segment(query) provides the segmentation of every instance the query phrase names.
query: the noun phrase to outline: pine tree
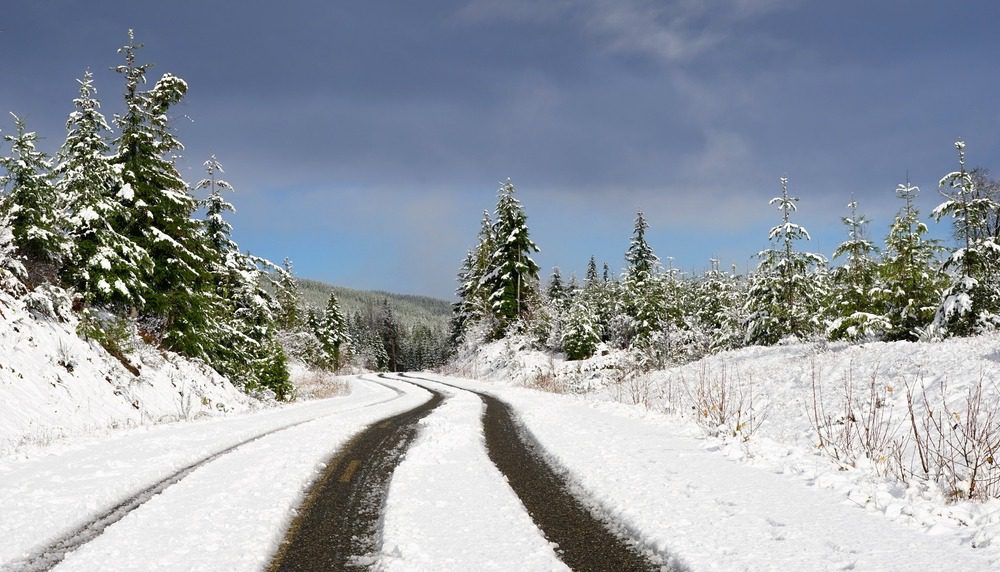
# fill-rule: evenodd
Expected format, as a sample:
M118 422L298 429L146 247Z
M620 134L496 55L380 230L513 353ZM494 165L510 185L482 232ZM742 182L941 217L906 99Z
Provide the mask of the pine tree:
M68 244L58 228L58 197L52 179L50 159L35 147L38 138L36 133L27 131L23 120L12 114L15 122L15 134L3 136L11 147L11 155L0 159L0 165L6 172L0 179L0 186L8 189L0 202L0 210L8 216L17 250L27 270L28 287L33 287L43 282L56 283L58 269L68 249Z
M920 331L928 326L933 319L942 287L943 276L934 266L934 259L940 248L936 241L923 238L928 231L927 225L920 221L919 213L914 204L920 189L907 183L897 185L896 194L905 203L895 217L885 241L885 249L878 268L881 290L876 297L884 307L883 314L891 326L884 336L888 340L917 340Z
M149 287L143 296L146 300L144 311L145 321L161 332L167 348L195 357L204 357L209 353L212 312L210 274L204 270L207 245L199 222L192 218L197 202L178 172L171 153L184 148L170 130L169 111L187 92L187 83L175 76L165 73L150 90L140 90L150 65L136 65L136 52L140 47L130 30L128 43L118 51L125 56L125 63L115 68L126 80L125 113L115 119L121 133L116 141L117 151L114 161L122 176L123 183L117 194L131 209L132 216L116 225L134 242L149 253L153 263L152 273L145 281Z
M872 242L865 237L864 230L869 221L857 212L857 202L853 200L847 205L851 214L841 219L848 232L848 239L839 245L833 255L833 259L846 257L846 262L832 272L833 288L829 311L833 320L828 327L828 335L833 339L843 339L854 340L879 337L892 326L879 309L876 281L878 277L877 266L872 258L877 249Z
M646 240L645 235L648 228L648 224L643 213L639 211L636 216L633 235L625 257L627 265L624 273L623 290L624 316L629 320L631 336L626 333L625 338L618 342L622 344L641 343L647 342L654 331L658 329L665 312L665 295L663 284L659 279L659 260Z
M815 332L819 325L818 315L824 287L822 274L826 260L818 254L795 251L794 242L802 239L809 240L810 236L804 227L791 222L791 214L796 211L797 198L788 196L787 178L781 177L782 195L771 199L769 205L775 205L782 214L782 223L772 228L769 233L769 240L779 242L781 249L768 249L757 254L761 261L751 281L745 308L748 314L747 342L754 344L774 344L786 336L805 337Z
M516 189L509 179L499 189L492 235L495 241L494 250L490 258L488 271L482 282L488 287L492 315L495 321L494 337L502 337L515 322L528 316L531 310L531 301L537 297L539 266L531 259L531 254L540 250L530 238L523 208L514 195Z
M977 191L974 180L965 167L965 143L958 140L955 145L959 155L959 170L948 174L940 180L939 186L946 200L931 213L938 222L946 216L951 216L959 246L945 263L945 270L950 271L953 280L945 292L934 318L934 329L948 335L969 335L995 329L1000 323L1000 247L989 232L988 225L990 218L1000 209L1000 205L990 197Z
M88 69L80 83L79 97L74 100L75 109L66 121L67 136L57 156L58 163L53 172L58 176L57 188L66 205L65 230L72 246L63 269L63 278L80 292L88 303L102 305L121 311L144 305L142 294L148 288L142 278L151 272L152 262L147 252L113 226L111 222L125 220L129 215L114 194L122 185L121 178L108 160L109 146L106 135L110 130L96 98L92 74Z

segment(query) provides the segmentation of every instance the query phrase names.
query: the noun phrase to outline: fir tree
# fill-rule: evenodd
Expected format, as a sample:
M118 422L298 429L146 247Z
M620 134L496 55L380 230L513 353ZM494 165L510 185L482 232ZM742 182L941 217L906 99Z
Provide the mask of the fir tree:
M467 253L458 275L457 301L453 306L450 342L454 348L463 340L466 331L471 324L492 319L489 285L487 279L490 268L491 258L495 248L493 224L489 212L484 211L476 247Z
M0 211L0 292L15 296L23 294L25 289L22 281L26 275L26 271L17 253L12 228L10 224L9 217L6 212Z
M721 271L718 259L712 259L710 269L694 288L692 297L694 301L692 312L697 327L703 331L709 340L709 350L718 351L738 348L743 344L745 335L742 327L747 318L742 308L745 294L734 267L730 273Z
M663 285L659 279L659 260L646 240L645 235L648 228L648 224L643 213L639 211L636 216L633 235L625 257L627 263L623 280L623 292L624 314L630 321L631 336L627 335L619 343L628 345L633 342L642 343L649 340L652 333L658 329L665 310L665 302Z
M488 287L492 315L495 321L494 337L502 337L515 322L528 316L531 310L531 300L537 296L539 266L531 259L531 254L540 251L530 238L523 208L514 195L515 187L509 179L499 189L492 235L495 241L494 249L489 262L489 272L484 276L483 284Z
M794 243L799 240L810 240L809 234L804 227L791 222L791 214L796 211L797 198L788 196L787 178L781 177L782 195L771 199L769 205L775 205L782 214L782 223L772 228L769 233L769 240L778 242L781 249L769 249L759 253L760 262L756 275L752 278L745 307L748 314L747 342L757 344L773 344L787 336L803 338L815 332L819 325L818 314L823 293L822 272L825 266L825 259L819 255L795 250Z
M600 337L594 326L594 316L592 310L584 299L578 297L570 306L561 334L561 344L569 360L582 360L591 357L594 353L600 341Z
M378 334L381 339L386 356L386 368L390 371L402 371L402 338L403 336L400 325L396 318L391 306L389 304L388 299L384 299L380 309L380 319L378 325Z
M204 357L209 353L212 313L210 274L204 271L207 246L200 223L192 218L197 202L178 172L171 154L184 148L170 130L169 111L187 92L187 83L175 76L165 73L150 90L139 90L145 82L145 73L150 66L136 64L136 52L140 47L130 30L128 44L119 50L125 57L125 63L115 68L126 80L125 113L115 119L121 133L116 141L117 153L114 160L121 173L123 183L117 194L132 210L133 215L119 223L125 234L150 254L154 265L151 274L145 281L148 285L144 314L148 322L161 330L166 347L191 356Z
M946 200L931 213L938 222L945 216L951 216L959 246L945 263L945 270L950 271L953 280L945 292L934 319L934 325L937 330L949 335L969 335L995 329L1000 323L1000 244L994 241L988 230L989 219L1000 209L1000 204L976 190L975 182L965 166L965 143L958 140L955 145L959 155L959 170L948 174L938 183Z
M558 267L554 267L552 273L546 295L548 300L553 303L556 308L561 310L565 310L569 297L567 287L563 283L560 271Z
M827 329L831 339L848 339L853 340L879 337L892 326L878 308L877 285L877 267L871 256L878 250L873 243L865 237L864 230L869 221L857 212L857 202L853 200L847 204L851 214L841 219L847 229L848 239L839 245L833 254L833 258L846 258L845 262L832 272L833 287L830 313L833 320Z
M58 227L58 198L52 179L50 158L36 148L37 134L26 130L23 120L12 114L15 122L15 133L3 137L11 145L11 155L0 159L0 165L7 173L0 178L0 186L8 189L0 202L0 210L8 215L15 245L28 271L29 288L44 282L56 283L56 273L69 246Z
M298 283L294 276L292 261L286 257L283 262L282 267L275 270L273 281L275 288L278 307L276 319L279 328L290 331L299 328L301 320L300 299Z
M895 217L885 241L885 248L878 270L881 289L877 297L884 308L883 313L890 326L884 337L889 340L918 340L920 331L931 323L940 297L943 276L934 267L935 255L940 249L936 241L924 238L928 231L927 225L920 221L919 213L914 204L920 189L907 183L897 185L896 194L905 203Z
M322 347L329 359L334 370L339 370L343 363L342 359L346 349L350 346L351 340L348 331L348 324L341 312L335 295L331 293L321 321L318 324L316 333Z
M589 287L596 284L598 281L598 274L596 261L594 256L591 256L588 262L585 280L585 287Z
M108 160L109 146L106 136L110 130L96 98L92 75L88 70L80 81L79 97L74 100L75 108L67 120L67 136L57 156L59 162L53 171L59 178L57 187L66 204L65 231L73 246L63 268L64 279L82 294L87 302L121 310L144 305L143 293L148 289L144 279L152 270L152 262L147 252L113 226L111 222L127 220L129 215L114 194L123 185L120 176Z

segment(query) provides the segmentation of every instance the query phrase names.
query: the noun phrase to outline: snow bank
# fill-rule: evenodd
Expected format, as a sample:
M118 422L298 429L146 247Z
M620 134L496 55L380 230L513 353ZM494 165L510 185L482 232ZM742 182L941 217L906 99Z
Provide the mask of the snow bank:
M911 439L906 395L910 389L920 414L924 392L932 408L946 406L956 422L965 420L965 399L982 380L984 412L1000 412L1000 337L994 335L926 343L893 342L858 345L818 343L746 348L710 356L696 362L641 374L628 354L612 351L582 362L568 362L555 355L529 349L527 340L504 340L461 354L446 372L510 386L520 386L582 394L587 402L620 402L636 408L636 415L673 422L670 434L695 438L715 456L784 476L785 480L815 489L836 502L847 503L878 516L940 538L941 542L979 548L1000 546L1000 500L975 501L957 500L946 482L909 477L902 481L895 465L902 464L919 471L919 460ZM858 412L864 412L874 396L888 446L871 460L858 452L835 459L830 446L819 448L814 395L833 432L843 426L848 393ZM710 397L724 383L730 408L742 399L743 416L739 422L716 423ZM892 446L901 443L900 460L894 460Z
M7 299L0 306L0 457L48 444L66 436L216 414L248 411L260 406L260 402L244 394L228 380L202 364L154 349L139 340L134 341L136 349L128 358L140 371L135 376L97 343L84 341L76 333L76 319L65 322L32 317L19 301Z

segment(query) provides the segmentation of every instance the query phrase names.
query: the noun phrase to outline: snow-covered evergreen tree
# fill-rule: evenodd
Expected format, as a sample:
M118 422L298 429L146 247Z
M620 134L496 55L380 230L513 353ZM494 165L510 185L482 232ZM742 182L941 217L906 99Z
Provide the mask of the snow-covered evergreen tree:
M600 342L600 337L595 327L594 313L584 297L577 297L572 302L566 314L561 333L561 345L569 360L581 360L591 357Z
M704 332L709 341L709 350L716 351L739 348L743 345L745 336L744 327L746 315L743 309L745 293L734 267L729 273L720 270L719 259L712 259L710 269L695 286L692 298L694 302L691 316L694 320L694 327Z
M636 216L633 235L625 257L627 263L622 281L623 311L624 322L618 327L619 345L629 345L648 341L651 334L659 328L661 320L665 314L665 291L663 282L659 278L660 262L645 238L648 224L643 213L639 211Z
M453 347L461 343L468 328L472 324L486 320L492 320L492 314L489 285L487 281L492 255L495 249L493 222L488 211L484 211L477 243L475 248L467 253L458 275L457 301L453 306L450 341Z
M891 328L891 324L881 311L877 285L878 268L872 256L878 249L865 235L865 227L869 221L857 212L857 202L853 200L847 205L851 213L841 219L847 229L848 239L838 246L832 258L846 258L843 264L831 272L832 288L829 312L832 320L827 329L830 338L854 340L878 338Z
M212 365L232 379L242 383L249 389L265 389L273 391L278 398L289 397L291 389L284 350L276 338L275 302L263 286L265 269L274 268L274 264L262 258L242 253L239 246L231 237L232 226L225 218L225 213L236 211L223 195L223 191L234 192L232 185L219 177L224 171L218 160L213 156L204 165L207 176L196 184L196 189L209 191L209 195L202 203L205 209L204 231L208 244L208 251L205 257L215 286L214 297L205 299L206 307L211 307L213 315L206 323L216 341L207 357Z
M781 177L782 195L771 199L769 205L775 205L782 214L782 222L769 231L769 240L778 243L780 248L764 250L758 254L760 261L757 271L751 279L745 309L748 313L747 342L753 344L773 344L788 336L803 338L815 333L820 325L818 317L824 290L823 272L825 268L825 258L818 254L796 251L794 245L797 240L809 240L810 236L803 226L791 222L791 214L796 211L797 198L788 196L787 178Z
M316 335L334 370L339 370L344 364L343 356L352 343L348 330L348 324L339 307L339 303L335 295L331 293L322 318L317 325Z
M128 43L118 51L125 56L125 63L114 68L126 78L125 113L115 119L121 133L116 140L117 150L114 160L121 173L122 183L117 195L131 210L132 215L115 226L149 253L153 261L153 270L145 281L149 287L143 296L147 300L143 314L148 328L159 330L166 347L196 357L205 357L209 353L212 312L211 274L205 271L207 244L199 222L191 218L198 204L177 170L172 153L184 148L170 130L169 110L185 96L187 85L182 79L170 74L163 75L150 90L141 90L149 65L136 64L136 52L140 47L130 30Z
M301 313L301 304L297 280L294 275L292 261L286 257L283 262L282 267L275 269L272 280L275 287L277 304L278 304L276 319L279 328L290 331L299 328L302 320Z
M951 283L944 292L933 322L935 330L946 335L969 335L995 329L1000 322L1000 246L989 232L988 224L991 216L995 216L1000 206L993 198L977 191L974 180L965 165L965 142L957 141L955 145L959 155L959 170L950 173L941 179L939 186L946 199L931 213L938 222L946 216L952 218L956 238L960 244L945 263L945 268L951 275Z
M25 288L22 281L26 275L26 271L17 253L12 229L7 213L0 211L0 292L13 296L18 296L24 293Z
M908 183L897 185L896 194L905 203L895 217L885 241L885 248L879 266L881 289L878 297L884 307L884 316L891 325L884 337L888 340L917 340L920 332L931 323L940 297L944 276L935 268L934 259L940 248L936 241L925 238L929 228L920 219L915 203L920 189Z
M569 299L569 292L567 286L563 282L560 271L558 267L554 267L552 273L546 293L547 299L559 309L565 310L568 305Z
M152 262L147 252L113 226L112 221L126 221L130 215L115 194L123 186L119 173L107 158L110 148L107 137L110 130L96 97L92 74L88 69L80 83L80 91L66 124L67 136L57 156L58 163L53 172L58 178L57 187L65 206L64 229L72 246L63 268L64 279L81 293L87 302L122 311L132 307L141 307L144 302L142 295L148 289L143 279L152 271Z
M0 165L6 173L0 177L0 186L7 190L0 200L0 211L7 214L12 232L15 246L27 269L28 286L33 287L44 282L56 283L59 266L68 250L68 244L59 228L58 197L52 178L50 158L36 148L37 134L26 130L24 120L12 114L15 124L15 132L4 136L4 140L11 146L11 155L0 158Z
M494 249L489 262L489 268L482 282L488 289L492 315L495 321L494 337L502 337L511 325L530 314L532 300L537 299L539 267L530 255L540 250L530 238L524 209L514 195L516 189L509 179L499 189L492 235L494 239Z

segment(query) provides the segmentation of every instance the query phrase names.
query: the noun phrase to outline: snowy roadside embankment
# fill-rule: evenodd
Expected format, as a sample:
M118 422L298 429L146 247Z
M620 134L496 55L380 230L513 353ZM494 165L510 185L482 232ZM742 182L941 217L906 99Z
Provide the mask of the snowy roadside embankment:
M110 566L117 570L194 569L258 570L267 562L283 535L302 494L321 469L324 461L342 444L368 424L423 403L429 394L408 384L397 384L402 394L374 382L355 380L349 396L304 403L243 416L156 427L94 442L29 461L0 461L0 537L0 568L57 538L134 492L206 456L260 434L287 427L244 445L203 465L105 530L103 534L69 555L56 570L97 570Z
M822 489L777 473L741 463L718 453L718 445L706 444L686 422L626 405L467 381L458 382L478 390L485 390L507 401L515 410L528 431L596 506L665 557L674 557L696 570L826 570L849 569L880 570L948 568L967 570L994 570L1000 563L1000 551L990 548L972 551L959 536L945 532L933 536L873 514L847 501L836 491Z
M54 319L32 317L20 300L5 299L0 305L0 457L19 450L45 445L67 436L169 420L188 419L205 415L249 411L257 407L259 402L243 393L228 380L203 364L154 349L139 340L134 340L135 350L128 355L131 366L138 369L137 376L95 342L84 341L76 334L76 318L61 322Z
M483 401L473 394L434 384L434 388L449 395L448 400L420 422L418 436L393 474L384 513L381 561L377 566L378 570L415 572L511 570L514 562L517 569L536 571L569 570L555 555L552 547L535 525L504 477L488 458L482 426Z

